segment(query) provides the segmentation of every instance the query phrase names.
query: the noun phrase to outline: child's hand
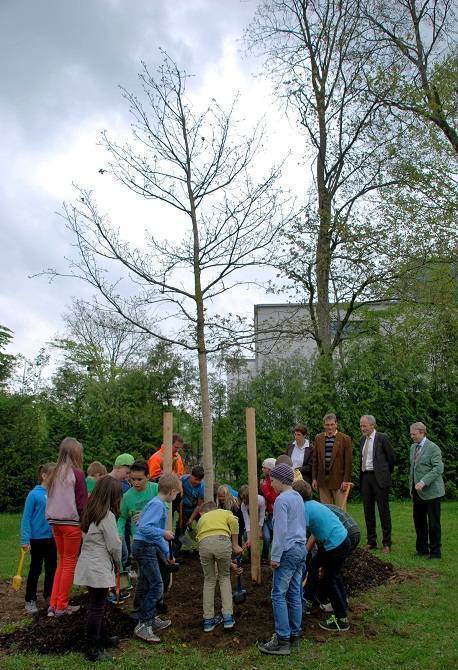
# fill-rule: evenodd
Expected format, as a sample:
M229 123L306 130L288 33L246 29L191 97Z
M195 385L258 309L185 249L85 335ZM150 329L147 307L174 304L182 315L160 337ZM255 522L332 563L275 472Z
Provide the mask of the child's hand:
M164 536L165 540L170 541L174 539L174 533L171 531L168 530L164 531Z
M237 544L235 545L232 546L233 551L236 555L240 555L243 551L243 550L244 549Z
M136 525L137 525L141 514L140 510L139 512L135 512L132 516L132 522Z
M243 569L240 565L240 568L237 563L235 561L231 561L231 570L236 573L234 574L241 575L243 574Z
M174 557L172 558L167 559L167 563L170 565L176 564L175 563L176 561Z
M31 544L24 544L23 546L22 544L22 548L25 552L29 552L31 548L30 545Z
M278 568L280 565L280 563L275 561L271 561L271 568L274 569Z

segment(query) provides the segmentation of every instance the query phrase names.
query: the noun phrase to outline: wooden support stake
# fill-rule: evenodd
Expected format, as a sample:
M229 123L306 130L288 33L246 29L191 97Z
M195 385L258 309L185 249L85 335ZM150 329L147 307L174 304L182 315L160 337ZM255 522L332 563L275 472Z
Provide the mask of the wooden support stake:
M172 448L173 422L173 412L165 412L163 415L163 442L164 448L163 473L172 473L172 465L173 461ZM173 520L172 504L169 505L168 522L168 530L172 530Z
M353 485L352 483L349 483L348 487L344 493L344 497L342 501L341 502L340 506L343 511L346 511L347 503L350 492Z
M251 573L252 581L261 585L261 563L260 550L261 544L258 538L259 530L258 495L258 487L257 466L256 443L255 412L255 408L246 408L247 454L249 489L249 510L251 534Z

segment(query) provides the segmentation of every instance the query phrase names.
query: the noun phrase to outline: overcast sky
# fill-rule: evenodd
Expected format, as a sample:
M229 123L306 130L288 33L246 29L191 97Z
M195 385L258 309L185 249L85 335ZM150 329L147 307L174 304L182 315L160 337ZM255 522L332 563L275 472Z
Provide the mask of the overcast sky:
M75 280L59 279L50 284L46 278L29 278L47 268L65 269L65 257L72 255L71 238L58 214L63 201L71 201L74 196L72 181L94 189L102 206L116 210L114 217L133 241L145 229L147 214L145 206L97 171L104 163L102 149L96 145L98 132L106 128L120 136L128 137L130 117L117 85L136 90L140 60L145 60L152 69L160 60L159 47L163 47L181 65L194 75L193 94L197 103L211 96L226 102L236 90L241 91L241 111L249 118L268 113L270 128L275 128L277 134L271 140L274 152L294 144L296 130L278 116L272 105L272 91L269 83L254 76L261 64L240 54L240 39L254 12L257 3L253 0L19 0L1 0L0 5L0 82L0 121L2 132L0 151L0 242L1 264L0 323L14 331L14 341L10 351L33 357L44 344L63 329L61 318L74 296L89 297L89 289ZM273 300L260 291L252 291L228 299L224 307L252 314L253 303ZM127 214L141 224L126 228Z

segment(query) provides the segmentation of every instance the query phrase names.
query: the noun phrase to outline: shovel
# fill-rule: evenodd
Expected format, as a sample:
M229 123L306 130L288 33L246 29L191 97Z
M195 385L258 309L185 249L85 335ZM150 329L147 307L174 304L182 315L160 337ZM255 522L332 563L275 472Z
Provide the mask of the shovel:
M180 545L185 547L189 549L192 548L193 544L192 540L188 533L189 529L187 525L185 531L180 534L178 538ZM180 521L180 528L182 528L183 514L183 507L181 503L180 505L179 515Z
M165 567L166 577L168 583L165 587L167 594L171 589L173 582L173 574L179 571L180 564L175 562L176 563L170 564L166 563ZM173 542L169 540L170 554L170 558L173 559Z
M239 605L244 603L246 599L246 590L242 588L241 580L241 576L237 575L236 591L233 595L233 603ZM236 558L237 566L239 569L241 566L241 557L239 554Z
M22 573L25 556L27 552L21 548L20 556L16 574L13 578L12 583L12 588L17 591L21 588L22 582Z
M344 493L344 498L341 502L341 503L340 507L345 511L348 499L351 489L353 485L351 482L348 487Z
M180 565L180 564L176 562L171 564L167 563L166 568L167 572L171 574L178 572ZM170 559L173 560L174 557L173 552L173 544L171 540L169 543L170 550L169 548L170 555Z

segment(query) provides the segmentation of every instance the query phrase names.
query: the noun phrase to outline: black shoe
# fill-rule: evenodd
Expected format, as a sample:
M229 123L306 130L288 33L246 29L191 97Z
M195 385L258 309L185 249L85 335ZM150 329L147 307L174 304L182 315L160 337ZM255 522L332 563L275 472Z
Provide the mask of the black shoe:
M103 648L95 647L90 647L87 652L85 656L87 660L92 662L107 661L113 661L113 658L108 654L107 654Z
M338 618L334 615L330 616L325 622L320 622L319 625L322 629L335 632L341 632L348 631L350 627L348 621L348 617L342 618Z
M278 637L276 633L274 633L269 641L265 643L257 643L258 649L263 653L273 655L289 655L291 650L291 645L289 639L283 639Z
M300 646L300 641L302 636L301 632L297 634L291 634L290 639L290 648L293 649L298 649Z
M428 558L431 559L441 559L441 554L430 554Z
M120 642L120 638L117 636L107 636L103 638L103 643L104 647L109 648L117 647L118 646Z

